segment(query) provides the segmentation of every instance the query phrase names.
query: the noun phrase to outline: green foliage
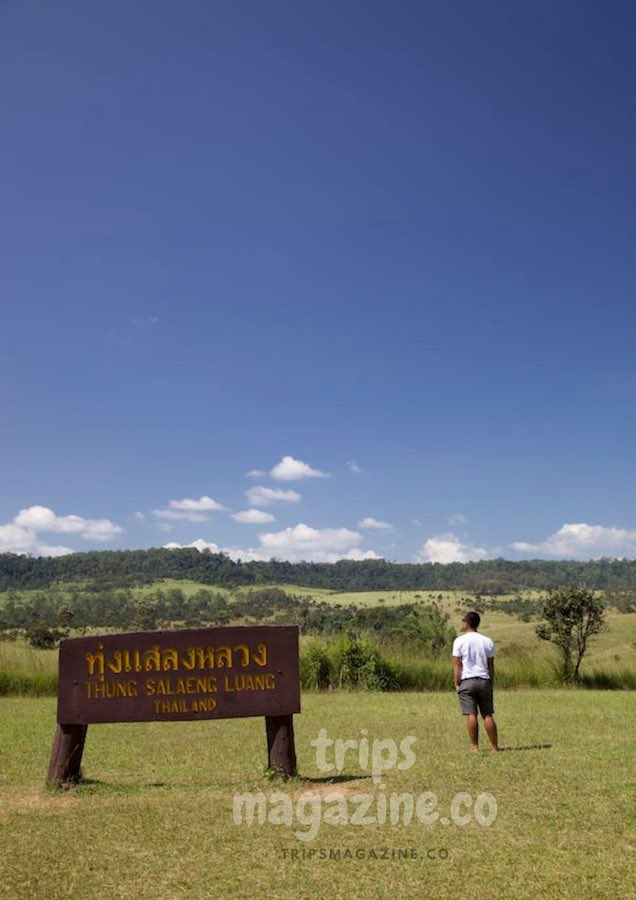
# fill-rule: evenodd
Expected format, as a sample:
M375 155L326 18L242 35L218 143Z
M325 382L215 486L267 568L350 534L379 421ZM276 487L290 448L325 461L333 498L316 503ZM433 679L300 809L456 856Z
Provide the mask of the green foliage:
M302 686L309 689L325 689L332 686L333 669L326 645L322 642L314 640L305 647L300 657L300 677Z
M380 691L387 690L398 685L394 673L390 665L381 655L379 651L370 639L356 640L343 634L334 640L329 647L335 681L338 687L343 687Z
M358 640L347 635L341 635L328 642L314 641L308 644L301 653L301 685L309 689L340 688L377 691L397 690L400 686L393 667L371 639Z
M156 605L149 600L143 598L136 603L134 614L132 622L132 628L138 630L152 630L156 628L157 624L157 612Z
M73 612L70 606L67 602L63 602L59 607L57 611L57 624L62 628L68 628L71 626L73 618Z
M636 589L632 588L626 589L614 589L610 590L605 593L605 602L607 607L611 607L622 613L636 613Z
M338 590L410 590L425 591L462 590L489 596L523 590L559 589L573 583L595 590L624 590L636 588L636 560L599 559L585 562L536 560L512 561L501 559L443 565L438 563L400 564L382 560L342 560L334 564L296 563L274 560L263 562L236 562L221 553L200 552L194 548L171 549L155 548L149 550L95 551L71 554L63 557L37 558L15 554L0 554L0 591L43 588L59 582L81 584L96 582L110 590L129 589L164 579L191 580L210 585L219 585L233 588L287 583Z
M51 649L58 645L60 639L64 636L63 632L56 629L51 629L44 623L35 623L26 630L26 637L31 646L41 649Z
M603 630L606 626L604 601L589 590L573 585L558 591L550 591L543 605L542 614L545 621L536 626L536 633L540 639L554 643L561 652L563 667L562 673L564 683L580 683L580 666L586 651L589 639Z
M0 696L8 694L29 695L54 694L57 689L57 653L52 650L39 650L21 641L13 641L9 644L4 643L0 644Z

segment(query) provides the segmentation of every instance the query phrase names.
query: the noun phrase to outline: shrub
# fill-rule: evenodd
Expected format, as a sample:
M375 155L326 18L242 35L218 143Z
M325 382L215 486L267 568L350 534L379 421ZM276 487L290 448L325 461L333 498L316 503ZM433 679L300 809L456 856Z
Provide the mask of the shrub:
M335 686L380 691L389 690L398 686L395 672L387 660L383 658L375 645L368 639L355 640L347 636L340 636L332 642L329 648L332 663Z
M312 641L302 652L300 658L300 674L302 687L310 689L324 689L330 687L332 682L332 667L330 657L324 644L318 641Z
M34 647L41 649L53 649L59 642L60 638L64 636L63 632L57 629L51 629L46 624L39 622L29 627L26 632L26 637L29 643Z

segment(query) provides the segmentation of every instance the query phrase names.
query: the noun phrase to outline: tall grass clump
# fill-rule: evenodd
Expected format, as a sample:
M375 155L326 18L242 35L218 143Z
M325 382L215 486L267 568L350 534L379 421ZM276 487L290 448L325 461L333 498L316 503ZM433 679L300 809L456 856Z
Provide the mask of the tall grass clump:
M614 668L593 669L588 672L583 672L580 677L580 686L586 688L600 690L636 690L636 671L623 667L616 667Z
M0 642L0 695L14 694L31 695L40 695L55 694L57 690L57 651L48 651L38 650L29 646L22 642L17 641L12 643Z
M376 691L382 691L399 689L400 685L395 671L389 661L382 654L374 642L369 638L355 639L345 635L340 635L327 642L317 639L309 641L301 651L300 664L301 683L304 688L315 689L339 689L343 688Z
M435 653L412 644L395 641L379 643L372 638L354 639L342 635L330 640L310 639L302 646L300 664L302 688L314 690L337 689L428 691L454 690L449 646L444 653ZM558 657L551 652L509 643L497 656L495 667L495 689L507 689L558 688L563 686L561 666ZM623 667L606 666L583 671L579 687L585 689L624 690L636 689L636 671Z

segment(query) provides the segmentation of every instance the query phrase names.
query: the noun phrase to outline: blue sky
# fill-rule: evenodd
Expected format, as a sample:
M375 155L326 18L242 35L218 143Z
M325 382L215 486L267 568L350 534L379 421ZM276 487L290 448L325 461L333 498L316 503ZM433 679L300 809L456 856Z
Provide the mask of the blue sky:
M299 3L35 2L7 0L0 4L0 143L1 441L0 550L34 553L201 542L245 558L333 559L374 554L399 561L545 557L636 556L635 438L636 11L630 3ZM253 488L295 492L297 499L251 492Z

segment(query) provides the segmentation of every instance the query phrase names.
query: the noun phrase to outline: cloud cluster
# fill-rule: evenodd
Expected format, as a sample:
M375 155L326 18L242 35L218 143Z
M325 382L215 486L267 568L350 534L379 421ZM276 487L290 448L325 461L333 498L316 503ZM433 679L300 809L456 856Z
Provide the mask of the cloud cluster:
M268 506L278 502L295 503L300 501L301 495L295 491L290 489L287 490L271 488L264 486L256 486L245 491L245 495L248 501L252 506L259 507Z
M107 541L121 533L123 529L108 519L90 519L75 515L59 516L50 508L38 505L20 510L11 523L0 525L0 552L9 552L42 556L58 556L73 553L73 549L64 545L53 545L40 540L40 533L53 533L78 536L86 540Z
M205 495L197 499L187 498L180 500L170 500L167 508L151 510L152 515L163 521L178 521L201 522L208 521L209 513L223 511L227 508L212 498Z
M566 523L554 533L544 540L536 543L522 541L513 543L512 548L521 553L555 558L583 560L604 557L636 557L636 529L629 529L579 523Z
M422 548L415 556L415 562L448 563L463 563L491 558L491 555L487 549L462 542L459 537L452 533L444 533L430 538L425 542Z
M269 523L275 521L275 517L273 515L262 510L252 508L244 511L240 511L232 515L233 519L239 522L249 524L260 524Z
M308 464L289 455L285 455L270 471L271 477L277 480L286 481L293 481L311 478L322 478L329 477L329 474L313 468Z
M392 530L392 525L382 520L379 520L372 517L366 517L358 521L358 527L368 530Z
M302 523L295 526L286 528L278 532L263 533L259 537L261 551L269 558L283 558L290 561L301 561L330 562L342 559L378 558L370 551L364 553L359 550L361 535L357 532L344 528L330 528L316 529Z
M213 542L207 542L202 539L198 539L188 544L180 544L175 542L171 542L164 545L164 549L175 549L196 548L199 552L210 551L211 553L226 552L221 550L217 544Z
M312 562L335 562L342 559L358 560L379 558L373 551L360 549L362 537L359 533L345 528L330 528L316 529L302 523L293 527L289 527L277 532L266 532L259 535L259 547L250 549L222 548L201 539L186 545L172 543L164 545L171 550L184 546L206 549L217 548L212 552L223 552L235 559L264 561L275 558L293 562L307 561Z
M106 541L121 533L123 528L106 519L89 519L76 515L58 516L49 508L42 506L36 505L19 511L13 522L17 525L37 532L41 531L68 534L76 534L86 539L93 539L101 541Z

